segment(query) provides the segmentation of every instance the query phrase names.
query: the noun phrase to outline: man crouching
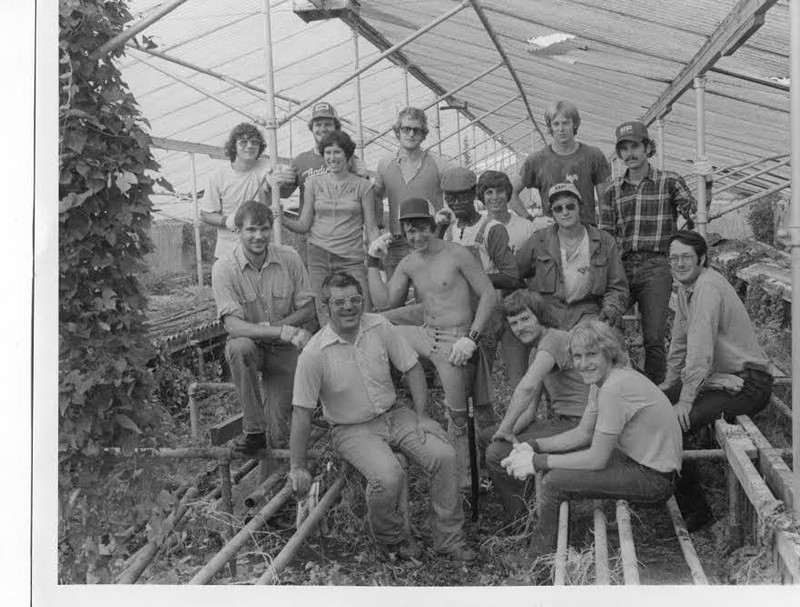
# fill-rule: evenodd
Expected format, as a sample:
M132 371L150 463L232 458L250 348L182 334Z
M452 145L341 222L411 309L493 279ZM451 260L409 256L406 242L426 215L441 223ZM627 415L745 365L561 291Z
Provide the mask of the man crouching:
M291 457L290 478L295 492L307 493L312 479L306 467L307 445L312 413L320 399L325 419L332 425L332 447L367 478L367 502L371 527L378 542L389 552L404 558L419 558L422 549L405 531L399 500L406 474L391 449L396 449L423 468L430 479L431 521L434 549L454 560L468 562L475 558L475 552L465 545L464 519L455 471L456 457L440 426L427 415L427 390L424 374L417 355L389 322L379 315L363 313L364 298L359 281L347 273L333 273L322 284L323 305L327 307L330 320L307 344L299 358L295 377L290 445ZM415 410L397 403L390 372L390 361L405 376Z

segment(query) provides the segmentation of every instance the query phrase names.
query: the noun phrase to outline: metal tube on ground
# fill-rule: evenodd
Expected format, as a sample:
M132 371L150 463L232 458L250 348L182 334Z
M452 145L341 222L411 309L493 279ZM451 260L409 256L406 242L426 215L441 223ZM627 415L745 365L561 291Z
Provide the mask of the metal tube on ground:
M673 526L686 562L689 568L695 585L708 585L708 580L703 570L702 566L679 508L676 500L674 495L667 500L666 505L667 510L672 520Z
M190 152L192 180L192 194L194 213L194 223L193 228L195 240L195 252L197 271L197 277L198 285L202 287L203 283L202 253L200 227L201 220L197 192L197 179L195 158L195 154Z
M237 484L258 466L260 460L254 459L247 462L233 474L233 479L232 477L233 484ZM221 495L221 487L217 486L202 499L213 500L219 498Z
M134 584L138 579L156 555L160 546L181 521L188 510L190 502L197 497L198 491L196 487L191 487L185 494L177 507L167 518L162 527L161 542L150 541L137 552L130 564L116 579L116 584Z
M247 496L244 498L244 505L248 508L253 508L260 502L279 481L285 470L285 466L281 466L278 470L274 471L269 477Z
M277 131L279 124L276 118L274 74L271 24L270 5L270 0L263 0L262 8L263 20L265 75L266 103L266 116L265 127L267 134L270 166L273 172L277 169L278 147ZM282 244L282 212L280 202L279 187L271 187L271 204L273 215L273 239L276 244ZM288 116L294 116L291 111Z
M625 585L640 585L638 565L631 524L629 507L627 501L623 500L616 500L616 516L617 520L623 569L623 574Z
M196 440L199 436L198 421L198 406L196 398L196 394L198 386L197 382L194 382L189 385L187 390L188 400L188 407L190 415L190 431L192 439Z
M232 487L231 478L230 462L221 462L219 466L220 477L221 481L220 485L221 495L221 504L223 512L229 515L229 523L231 522L233 513ZM237 568L236 555L234 554L228 564L229 564L231 578L235 578ZM230 535L230 529L226 528L225 535Z
M248 459L254 456L236 452L232 447L199 447L177 448L158 448L142 447L134 449L133 454L139 456L159 457L168 459L181 458L214 459L222 461ZM270 451L264 450L259 457L268 457L272 459L287 460L291 457L288 449L275 449ZM107 447L99 450L98 454L113 455L125 455L120 447ZM320 458L324 452L319 450L311 450L307 456L311 458Z
M610 573L608 559L607 530L607 521L603 509L603 500L594 500L593 516L594 520L595 573L595 585L610 585Z
M341 475L328 490L315 508L309 514L300 527L293 535L285 546L268 567L256 583L260 585L270 584L274 582L278 573L286 567L302 544L338 496L345 482L345 476Z
M563 500L559 507L558 529L556 555L555 558L554 586L565 585L566 581L566 565L568 540L569 503Z
M697 149L695 161L696 165L706 160L705 133L705 77L701 75L694 78L694 85L696 105L696 135ZM696 194L697 202L697 232L705 238L707 232L708 214L706 195L706 183L704 174L697 174L697 190Z
M252 519L187 583L191 585L198 585L207 584L214 576L241 548L244 544L252 539L252 534L263 526L282 506L288 500L292 493L291 483L287 483L264 507L256 516Z

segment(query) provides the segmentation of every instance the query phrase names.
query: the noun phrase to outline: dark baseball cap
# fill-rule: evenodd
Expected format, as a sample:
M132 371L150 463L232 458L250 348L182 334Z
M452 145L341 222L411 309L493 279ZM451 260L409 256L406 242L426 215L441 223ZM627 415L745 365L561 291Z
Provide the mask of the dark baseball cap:
M626 122L618 126L615 131L616 139L617 144L623 141L632 141L641 143L645 140L649 140L648 129L644 123L636 121Z
M338 121L339 119L335 109L329 102L318 102L313 105L311 118L309 122L309 127L315 119L327 118Z
M432 204L425 198L410 198L400 202L399 217L399 221L421 218L434 219L434 209Z

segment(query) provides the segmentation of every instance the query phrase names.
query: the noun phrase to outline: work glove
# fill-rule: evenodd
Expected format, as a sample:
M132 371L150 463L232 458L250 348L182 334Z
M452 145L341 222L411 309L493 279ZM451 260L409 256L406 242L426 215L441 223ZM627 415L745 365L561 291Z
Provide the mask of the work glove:
M307 331L301 328L296 328L295 333L291 340L292 345L294 345L298 350L302 350L311 338L311 334Z
M448 360L449 363L455 366L460 366L465 365L477 349L477 345L473 340L465 336L458 339L452 347Z
M225 226L229 231L234 232L238 232L238 229L235 224L235 212L234 212L226 216Z
M501 465L506 469L507 474L519 480L523 480L528 477L535 474L535 468L533 462L534 451L530 445L526 443L520 443L515 446L510 455L501 461Z
M292 489L296 494L304 495L307 494L311 485L312 478L309 472L306 468L291 468L288 474L288 479L291 483Z
M434 219L435 219L436 224L443 225L449 225L456 220L454 212L448 207L444 207L439 211L437 212Z
M370 244L368 250L368 255L372 257L380 258L388 253L388 246L392 239L392 234L387 232L374 239Z
M701 160L695 160L693 167L693 173L697 175L711 175L713 172L713 167L711 163L706 158Z

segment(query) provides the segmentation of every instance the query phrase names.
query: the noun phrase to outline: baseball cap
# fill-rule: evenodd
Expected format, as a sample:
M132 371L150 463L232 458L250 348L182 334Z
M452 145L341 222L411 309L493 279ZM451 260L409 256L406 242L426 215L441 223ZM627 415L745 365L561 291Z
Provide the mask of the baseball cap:
M441 190L451 192L460 192L468 190L476 186L477 178L474 172L464 167L453 167L444 171L441 180Z
M580 203L581 199L581 196L579 191L576 186L571 183L560 183L551 187L548 193L548 201L552 203L554 197L558 196L560 194L569 194L575 197Z
M642 141L649 139L648 129L644 123L636 121L624 123L618 126L615 131L616 139L616 144L624 141L644 142Z
M432 204L425 198L410 198L400 202L399 219L401 221L419 218L434 219L434 209Z
M309 122L309 128L314 120L321 118L329 118L338 121L338 117L335 109L329 102L318 102L313 105L311 118Z

